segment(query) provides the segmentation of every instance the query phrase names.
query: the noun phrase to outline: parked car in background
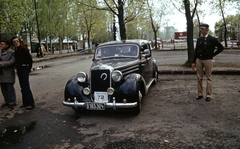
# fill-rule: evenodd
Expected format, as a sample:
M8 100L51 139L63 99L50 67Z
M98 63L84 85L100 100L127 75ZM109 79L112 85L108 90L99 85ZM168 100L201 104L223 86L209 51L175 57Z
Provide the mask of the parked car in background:
M158 78L158 71L156 63L156 60L152 57L152 53L150 49L150 43L146 40L140 40L135 40L113 41L98 45L95 51L92 65L89 74L81 71L73 77L69 79L65 87L65 93L64 98L63 105L71 107L75 110L78 111L82 109L87 110L131 110L137 113L139 113L141 109L142 96L146 95L151 85L157 82Z

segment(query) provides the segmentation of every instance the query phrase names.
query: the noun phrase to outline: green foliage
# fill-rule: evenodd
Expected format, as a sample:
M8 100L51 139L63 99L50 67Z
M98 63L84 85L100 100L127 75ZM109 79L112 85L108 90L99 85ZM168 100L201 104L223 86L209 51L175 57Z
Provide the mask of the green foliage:
M237 28L237 24L238 26L240 18L240 14L238 14L234 16L232 15L226 17L227 33L227 37L229 37L233 40L236 40L237 38L237 34L239 31ZM215 28L215 32L216 36L218 36L220 38L224 38L223 34L224 32L224 24L222 20L221 20L217 22L216 21Z
M19 1L5 0L1 0L0 3L1 10L0 21L1 32L3 32L5 33L7 37L9 37L13 35L20 34L23 27L24 22L26 22L30 19L26 17L25 14L26 13L30 11L27 7L27 5L26 1Z
M187 61L183 64L182 65L182 66L189 67L191 67L192 63L192 62Z
M130 22L126 25L127 31L127 39L136 39L140 38L140 31L141 29L138 30L137 25L138 20L137 19L135 20Z
M70 17L68 17L68 14L70 10L70 8L69 4L67 0L56 1L44 0L39 0L38 2L39 8L38 6L39 21L39 25L41 34L41 38L43 39L47 37L48 37L51 39L59 37L63 37L69 33L67 32L70 32L72 27L70 22L72 22Z

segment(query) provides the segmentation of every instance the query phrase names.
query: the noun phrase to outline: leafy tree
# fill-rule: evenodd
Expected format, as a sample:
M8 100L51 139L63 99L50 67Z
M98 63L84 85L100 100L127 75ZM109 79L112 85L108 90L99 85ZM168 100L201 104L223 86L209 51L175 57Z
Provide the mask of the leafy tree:
M83 35L85 34L87 39L88 47L90 47L90 41L92 33L92 30L95 26L96 28L102 23L99 23L101 19L99 18L105 18L104 13L102 12L100 12L93 7L90 7L86 5L81 5L82 2L83 4L88 3L88 5L95 6L95 7L98 6L97 1L93 0L91 1L85 0L81 0L81 3L79 3L74 4L77 6L75 11L78 15L77 19L81 28L82 32L84 32ZM85 36L83 36L83 39L85 39Z
M184 5L185 9L185 14L187 22L187 37L188 53L188 63L191 63L193 59L194 48L193 41L193 20L196 10L198 3L198 1L197 0L195 1L193 10L191 11L190 7L191 5L189 0L183 0Z
M187 40L188 54L188 58L187 63L191 63L193 59L194 50L193 39L193 19L197 9L197 7L199 3L199 1L198 0L194 0L194 2L190 0L182 0L185 12L186 19L187 25ZM176 7L176 5L172 0L173 5L175 5ZM179 8L177 9L181 11L181 9Z
M39 8L38 13L39 11L39 23L40 31L42 35L41 39L46 39L46 42L50 41L50 47L52 47L52 40L58 37L62 37L60 41L62 43L63 38L64 40L65 35L67 35L69 31L69 27L71 31L70 24L68 20L68 14L70 10L70 5L67 0L63 0L59 1L55 0L40 0L42 1L38 1ZM47 49L48 47L48 42L47 44Z
M137 28L138 24L138 20L136 19L131 22L127 24L126 25L127 30L126 32L127 36L127 39L136 39L140 38L139 35L139 30Z
M216 7L219 8L221 16L222 16L224 29L224 33L225 47L227 47L227 41L226 37L227 33L227 28L226 21L224 13L225 14L224 8L225 9L226 0L217 0L217 3L212 3L215 4Z
M80 3L87 6L92 7L98 10L105 10L110 12L114 15L117 16L119 28L120 36L121 39L124 40L127 38L126 31L126 23L127 23L135 19L138 14L140 13L142 8L145 3L144 4L144 0L137 0L139 1L133 0L99 0L97 3L102 5L90 5L87 3L85 3L80 0L81 1ZM131 8L133 9L128 9Z
M4 0L0 0L1 15L0 16L0 29L1 33L5 33L5 38L9 38L13 35L16 35L21 33L22 31L24 22L27 22L28 20L24 14L29 10L28 7L28 6L25 0L23 1L18 1Z
M105 19L106 17L106 21L104 22L101 21L103 20L98 20L102 22L98 22L97 27L93 27L91 36L94 43L99 42L99 43L108 41L112 39L112 19L108 19L110 18L106 16L109 14L106 14Z
M218 14L219 12L222 17L223 24L222 25L224 34L223 38L225 42L225 47L228 47L227 42L227 33L228 35L227 24L226 15L228 10L230 9L227 9L231 6L236 7L235 5L239 3L238 1L234 0L213 0L209 2L211 3L210 4L214 9L212 10L218 10ZM214 8L219 8L217 9Z
M227 35L226 33L227 38L228 37L230 37L230 39L235 40L237 39L237 32L238 34L237 26L239 23L240 18L240 14L238 14L234 16L232 15L226 17ZM223 34L225 29L224 28L224 23L221 19L220 21L216 22L215 27L215 34L220 38L224 38L224 35Z

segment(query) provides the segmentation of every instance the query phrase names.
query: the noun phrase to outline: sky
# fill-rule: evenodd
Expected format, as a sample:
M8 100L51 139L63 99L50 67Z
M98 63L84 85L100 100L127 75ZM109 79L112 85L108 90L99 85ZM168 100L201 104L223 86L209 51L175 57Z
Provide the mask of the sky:
M187 28L186 22L186 18L184 13L180 13L179 11L175 9L174 12L174 14L169 17L168 20L169 20L167 24L169 25L167 26L172 26L179 30L177 31L180 32L186 31L186 26ZM221 15L216 13L212 13L210 9L212 8L205 6L201 6L203 7L205 11L204 13L205 13L204 17L200 16L200 20L201 22L209 24L209 28L214 32L214 29L215 23L222 19ZM225 17L228 15L235 15L237 12L237 10L232 8L228 8L227 11L227 13ZM196 19L196 16L193 18Z
M181 32L186 31L186 26L187 28L186 22L186 18L184 14L179 14L175 15L173 19L169 20L168 26L174 26L177 30L178 28L178 32ZM210 30L214 31L214 27L216 22L222 19L221 18L220 16L216 14L211 14L213 15L209 15L204 18L203 18L201 22L203 22L209 24L209 26Z

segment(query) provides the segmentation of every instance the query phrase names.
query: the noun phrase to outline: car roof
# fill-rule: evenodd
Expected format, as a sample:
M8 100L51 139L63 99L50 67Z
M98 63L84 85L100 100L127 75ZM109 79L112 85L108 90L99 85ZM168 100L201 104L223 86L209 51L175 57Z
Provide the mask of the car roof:
M139 39L131 39L129 40L125 40L111 41L103 43L102 42L99 46L113 45L120 44L137 44L141 46L149 43L148 42L147 40Z

